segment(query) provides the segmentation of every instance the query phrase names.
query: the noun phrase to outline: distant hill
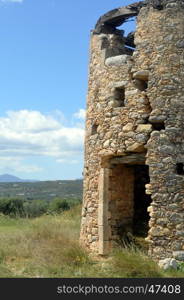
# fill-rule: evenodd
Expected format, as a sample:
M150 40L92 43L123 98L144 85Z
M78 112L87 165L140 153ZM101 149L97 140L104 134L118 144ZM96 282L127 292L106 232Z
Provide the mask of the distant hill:
M0 198L11 198L18 197L25 200L51 200L55 198L59 198L82 199L83 187L83 180L79 179L75 180L68 180L46 181L39 181L35 182L29 181L20 181L23 180L17 177L7 174L0 176Z
M8 174L2 174L4 175L0 175L0 182L36 182L36 180L33 180L29 179L25 180L15 176Z

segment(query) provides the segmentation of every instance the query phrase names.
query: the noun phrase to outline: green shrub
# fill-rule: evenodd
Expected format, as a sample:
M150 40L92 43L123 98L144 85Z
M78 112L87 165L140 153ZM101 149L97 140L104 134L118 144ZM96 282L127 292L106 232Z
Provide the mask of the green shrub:
M71 198L67 199L68 204L69 202L70 207L72 207L78 205L82 203L82 200L79 198Z
M53 200L50 204L50 205L49 209L51 213L60 213L64 211L69 210L71 206L70 206L69 202L65 199L64 199L57 198Z
M6 215L15 216L23 216L24 214L23 200L22 199L14 198L0 198L0 212Z
M81 199L70 198L68 199L63 199L57 198L49 202L48 200L26 200L15 198L0 198L0 213L11 216L12 217L24 217L31 218L38 217L45 214L51 214L55 213L55 214L63 212L68 210L72 207L77 205L81 203Z
M41 200L32 200L24 202L23 208L24 210L24 215L29 218L38 217L46 213L48 210L49 205L47 201Z

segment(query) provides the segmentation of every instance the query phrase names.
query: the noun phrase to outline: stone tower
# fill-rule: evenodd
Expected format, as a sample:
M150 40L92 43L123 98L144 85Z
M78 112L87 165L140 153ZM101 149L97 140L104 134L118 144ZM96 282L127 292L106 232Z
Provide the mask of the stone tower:
M184 0L147 0L113 10L101 17L91 35L91 43L86 128L84 179L84 194L82 214L81 234L80 241L90 252L102 255L108 254L114 245L123 243L132 237L140 226L148 227L146 240L149 246L149 255L157 261L167 258L175 258L180 261L184 260L184 79ZM123 31L116 28L132 17L136 17L136 32L125 36Z

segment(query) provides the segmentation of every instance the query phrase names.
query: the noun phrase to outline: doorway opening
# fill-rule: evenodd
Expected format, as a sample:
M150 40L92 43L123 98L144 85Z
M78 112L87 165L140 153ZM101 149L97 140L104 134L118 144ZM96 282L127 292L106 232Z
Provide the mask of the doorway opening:
M135 165L133 166L134 170L134 209L133 230L133 234L137 236L147 237L148 229L149 215L147 210L151 203L151 196L146 194L145 191L145 185L149 183L150 182L149 173L149 167L146 165Z
M145 155L139 154L135 154L137 155L132 155L133 159L129 160L128 156L112 159L113 164L111 164L111 174L109 178L109 215L110 239L113 244L115 242L123 245L133 242L135 237L144 238L147 236L148 230L149 215L147 209L151 202L151 196L146 194L145 189L145 185L149 183L149 168L145 164Z

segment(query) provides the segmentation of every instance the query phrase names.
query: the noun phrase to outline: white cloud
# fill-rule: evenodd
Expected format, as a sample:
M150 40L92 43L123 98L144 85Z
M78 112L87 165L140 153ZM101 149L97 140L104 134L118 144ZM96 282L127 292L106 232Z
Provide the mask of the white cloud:
M64 116L62 113L57 111L57 115L44 114L38 111L21 110L19 111L11 111L7 112L5 117L0 117L0 170L5 166L27 172L36 172L40 171L40 168L34 165L24 165L24 160L32 158L37 156L42 157L52 157L59 163L63 163L67 160L71 163L76 163L77 158L82 156L83 150L84 129L75 125L71 127L62 125L62 121L59 121L58 115Z
M85 120L86 115L86 111L84 109L80 109L77 113L74 114L74 117L78 119Z
M43 171L41 170L43 169L35 165L25 164L22 158L20 157L0 157L0 173L5 173L3 172L11 173L21 172L29 174L30 173L35 173Z
M33 133L36 132L47 131L61 128L59 122L55 120L52 116L47 116L42 114L38 111L34 111L22 110L20 111L8 111L7 113L7 117L5 118L0 118L0 128L4 127L6 129L10 129L8 130L12 131L12 123L13 125L13 131L18 133L27 132Z
M60 163L74 164L78 164L80 162L77 160L72 160L62 159L58 159L57 162Z

